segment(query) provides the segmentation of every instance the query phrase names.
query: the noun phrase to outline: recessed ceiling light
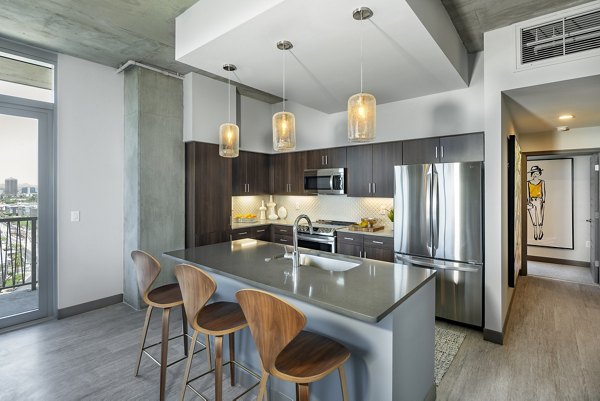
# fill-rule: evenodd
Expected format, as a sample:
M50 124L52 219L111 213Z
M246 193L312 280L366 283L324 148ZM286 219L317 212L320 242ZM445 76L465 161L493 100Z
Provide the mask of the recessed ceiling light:
M556 127L557 131L562 132L566 132L570 130L571 129L567 126L560 126Z
M571 114L564 114L559 116L559 120L567 120L572 119L575 117Z

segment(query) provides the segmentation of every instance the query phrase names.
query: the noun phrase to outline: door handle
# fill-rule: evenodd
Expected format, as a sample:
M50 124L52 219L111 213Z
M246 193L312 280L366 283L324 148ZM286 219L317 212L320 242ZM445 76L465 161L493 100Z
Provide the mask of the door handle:
M376 184L375 181L372 185L373 190L373 194L377 193L376 192Z

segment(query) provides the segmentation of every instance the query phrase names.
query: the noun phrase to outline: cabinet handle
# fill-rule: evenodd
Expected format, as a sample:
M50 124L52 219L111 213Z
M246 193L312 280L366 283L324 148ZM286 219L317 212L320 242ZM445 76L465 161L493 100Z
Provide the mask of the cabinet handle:
M285 229L281 229L278 231L282 232L287 233L287 230Z
M355 238L345 237L343 238L346 240L348 240L353 241L354 239Z
M264 232L265 232L265 229L260 229L262 230L257 230L257 233Z
M280 242L288 242L287 239L282 238L281 237Z
M368 183L368 192L370 195L371 191L371 187L372 183Z
M435 157L437 160L438 156L438 146L435 146Z
M362 255L363 258L367 258L367 254L365 250L363 253L363 257Z
M383 242L379 241L372 240L372 243L377 244L383 245Z
M237 233L237 235L246 235L249 233L245 232L241 232Z
M373 192L375 195L376 191L376 184L374 181L373 185L372 189L373 187Z
M323 155L321 155L321 164L324 165L325 165L325 160Z
M443 144L441 147L440 145L441 155L442 160L444 157L444 149Z
M328 165L328 155L325 155L325 165Z

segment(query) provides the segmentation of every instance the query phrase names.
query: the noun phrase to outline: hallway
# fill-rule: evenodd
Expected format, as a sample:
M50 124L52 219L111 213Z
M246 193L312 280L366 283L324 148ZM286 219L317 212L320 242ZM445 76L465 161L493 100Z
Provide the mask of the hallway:
M542 277L550 278L577 283L593 285L595 284L592 278L589 267L574 266L533 261L528 261L527 265L528 271L528 275Z
M483 341L480 331L465 329L467 336L454 361L438 387L438 400L476 401L483 400L509 400L513 401L554 400L600 400L600 342L597 337L600 332L600 287L537 277L520 277L509 319L504 347Z

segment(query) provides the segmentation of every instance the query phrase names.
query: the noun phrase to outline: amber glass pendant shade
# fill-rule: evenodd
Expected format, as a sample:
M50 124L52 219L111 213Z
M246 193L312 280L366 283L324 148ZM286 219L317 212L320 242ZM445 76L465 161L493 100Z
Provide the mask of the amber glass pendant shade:
M219 156L229 158L234 158L239 156L239 128L236 124L230 123L225 123L220 125L219 132Z
M375 140L376 124L376 100L373 95L366 93L359 93L350 97L348 101L348 140L351 142L367 142Z
M283 111L274 114L272 119L273 137L273 147L275 151L282 152L295 150L296 145L295 124L295 118L293 113Z

